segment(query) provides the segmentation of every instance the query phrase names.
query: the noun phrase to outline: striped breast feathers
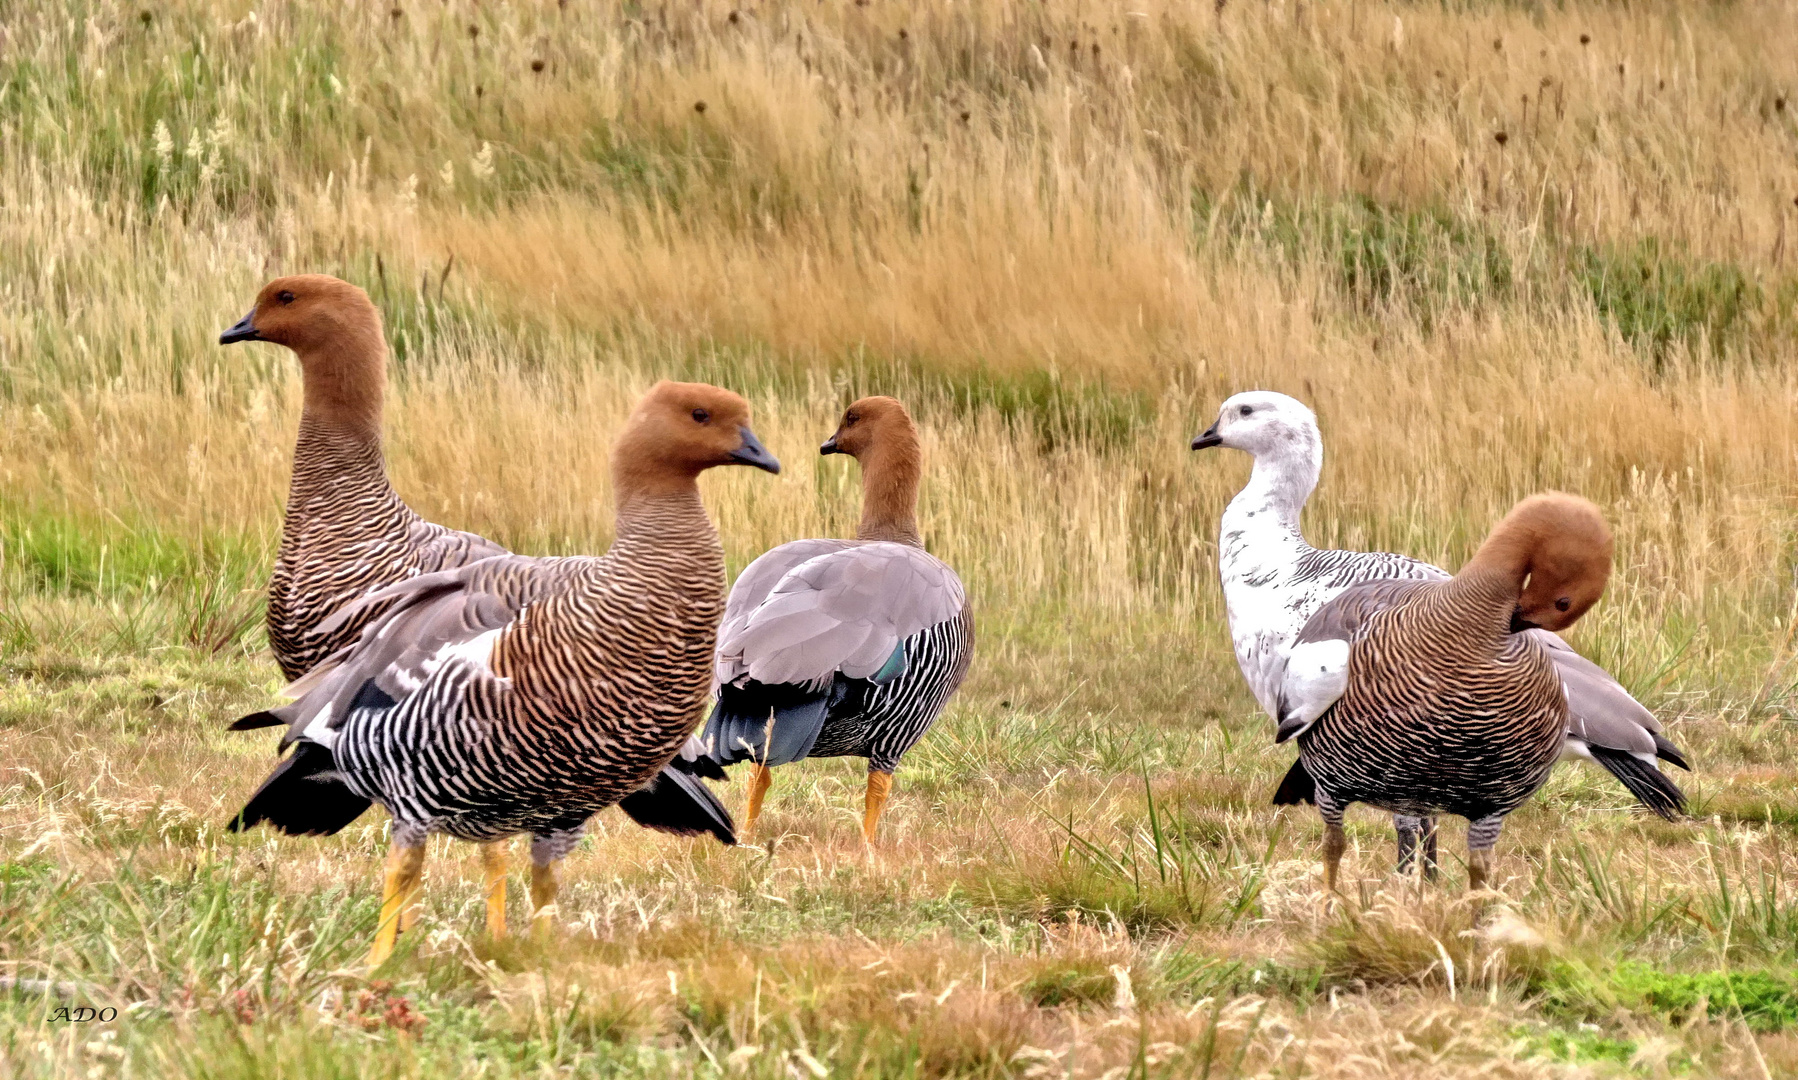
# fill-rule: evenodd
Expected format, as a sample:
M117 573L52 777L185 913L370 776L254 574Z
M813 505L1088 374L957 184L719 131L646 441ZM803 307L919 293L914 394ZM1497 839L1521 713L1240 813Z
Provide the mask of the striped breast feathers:
M1352 644L1375 613L1405 602L1431 582L1394 580L1366 582L1346 590L1317 610L1301 631L1287 655L1278 695L1279 717L1275 743L1287 742L1311 728L1347 690Z
M821 690L839 674L849 678L883 681L903 673L902 643L915 633L958 617L967 603L963 585L949 566L918 548L895 542L801 541L772 550L748 568L730 598L718 646L717 677L720 684L735 684L746 678L767 684L798 684ZM787 566L759 600L755 595L772 575L772 566Z

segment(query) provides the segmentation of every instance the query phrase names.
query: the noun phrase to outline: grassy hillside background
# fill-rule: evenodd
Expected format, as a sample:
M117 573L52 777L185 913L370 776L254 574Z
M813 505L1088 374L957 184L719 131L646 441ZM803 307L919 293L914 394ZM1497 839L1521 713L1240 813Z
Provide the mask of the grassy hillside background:
M16 1076L603 1075L1110 1077L1680 1075L1764 1077L1798 1074L1798 751L1792 746L1798 412L1798 104L1790 5L854 2L598 4L0 3L0 981L0 1071ZM659 376L713 380L746 393L783 476L709 476L704 486L734 569L781 540L851 531L860 503L854 465L812 454L853 395L897 393L926 426L925 534L977 597L982 639L970 683L902 770L878 857L859 847L859 762L821 761L779 771L760 847L729 850L649 836L607 813L571 861L557 941L482 939L472 850L433 846L423 927L377 980L355 969L374 923L385 822L377 813L332 840L229 836L220 827L271 762L272 739L222 730L279 689L259 625L299 402L296 365L277 347L215 345L271 274L334 272L371 291L393 344L388 450L397 488L424 515L534 553L598 552L611 538L605 448L635 395ZM1515 498L1553 486L1598 500L1618 529L1618 575L1574 638L1655 710L1694 759L1692 822L1661 825L1598 772L1569 766L1507 827L1498 867L1509 902L1476 934L1457 862L1440 889L1393 878L1390 827L1366 809L1352 815L1348 899L1330 911L1318 893L1316 817L1265 805L1285 764L1231 661L1215 576L1215 519L1248 470L1240 455L1185 449L1229 393L1259 386L1298 395L1319 411L1329 455L1306 525L1314 544L1391 549L1456 566ZM59 1023L56 1007L118 1007L113 1023Z

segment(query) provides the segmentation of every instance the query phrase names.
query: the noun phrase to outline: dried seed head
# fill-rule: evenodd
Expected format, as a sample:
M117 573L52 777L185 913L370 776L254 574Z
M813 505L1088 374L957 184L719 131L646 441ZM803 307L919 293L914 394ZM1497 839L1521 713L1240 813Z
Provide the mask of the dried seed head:
M702 114L706 112L707 106L706 102L702 100L695 102L693 107L695 112L699 114Z
M739 12L735 10L733 10L728 14L727 21L733 25L738 24L740 19Z
M971 112L967 110L963 110L960 114L960 119L962 123L967 124L971 118Z
M541 59L532 59L530 66L531 70L535 73L539 73L543 71L546 63Z
M908 31L902 27L898 32L897 35L900 40L908 40Z
M475 39L479 37L480 31L478 25L470 24L467 29L467 33L471 39Z
M396 21L400 20L403 16L403 11L400 7L396 6L391 8L389 14L391 20Z
M1786 99L1783 95L1775 98L1774 107L1777 112L1783 112L1786 106Z
M484 86L478 83L475 88L475 94L478 100L484 96Z
M1502 130L1494 134L1495 142L1501 147L1505 146L1508 141L1508 134Z
M1493 47L1495 51L1502 51L1503 43L1502 38L1498 38L1493 40Z
M1579 43L1583 46L1589 44L1591 39L1589 34L1583 32L1579 37Z
M147 10L140 10L138 17L141 23L147 27L153 22L153 15L151 11Z

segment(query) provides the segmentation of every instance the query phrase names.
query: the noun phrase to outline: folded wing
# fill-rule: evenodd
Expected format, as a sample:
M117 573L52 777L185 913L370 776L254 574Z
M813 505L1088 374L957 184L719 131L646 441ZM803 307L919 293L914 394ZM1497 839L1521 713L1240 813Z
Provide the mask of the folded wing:
M734 621L729 610L719 640L717 675L720 684L736 684L747 678L764 684L792 684L820 691L839 675L854 679L873 679L890 663L906 637L958 616L967 602L961 581L947 565L922 550L897 542L850 543L793 563L748 615ZM738 604L734 590L729 606Z

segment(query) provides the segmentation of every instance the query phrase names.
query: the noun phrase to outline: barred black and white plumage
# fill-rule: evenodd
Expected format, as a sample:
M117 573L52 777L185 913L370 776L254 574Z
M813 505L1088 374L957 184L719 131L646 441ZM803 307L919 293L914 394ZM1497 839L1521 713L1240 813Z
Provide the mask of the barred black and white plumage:
M1249 482L1228 505L1220 525L1219 567L1236 656L1245 678L1261 706L1278 722L1277 697L1298 632L1319 609L1350 587L1375 580L1446 581L1450 575L1436 566L1395 553L1316 549L1304 539L1299 515L1317 483L1324 451L1314 415L1302 403L1279 393L1257 391L1235 395L1221 406L1216 424L1192 442L1195 449L1221 445L1250 452L1256 464ZM1613 774L1651 810L1668 818L1684 807L1684 794L1654 764L1657 758L1687 768L1685 757L1661 734L1660 723L1613 678L1545 630L1529 630L1559 670L1570 705L1563 755L1594 761ZM1282 785L1275 802L1299 799L1310 783L1300 761ZM1399 819L1396 823L1402 838L1420 829L1433 833L1432 824Z
M890 398L869 398L853 403L822 452L855 454L863 467L864 509L857 540L799 540L768 551L742 573L732 591L721 631L716 669L717 701L703 738L711 762L720 766L749 761L753 770L745 830L755 822L773 768L809 757L859 756L870 762L863 837L871 844L899 760L929 731L967 671L973 650L974 622L962 583L948 566L924 551L914 518L921 456L916 428L900 403Z
M430 831L478 842L531 834L537 909L553 891L552 864L573 845L591 814L641 791L681 750L704 712L724 595L722 550L693 481L701 469L735 462L779 470L747 428L747 405L735 394L698 384L661 383L640 403L614 451L614 478L619 506L617 538L605 556L538 559L507 554L415 577L376 591L325 622L323 632L361 619L367 622L356 643L327 658L301 681L302 696L268 714L290 726L284 742L330 753L333 769L276 770L232 824L243 829L266 819L289 831L315 832L298 808L338 789L384 806L393 817L397 862L390 868L389 913L396 919L416 885L415 850ZM733 825L720 805L716 821L693 823L730 843ZM392 943L385 917L375 959L383 960Z
M389 482L382 450L386 349L380 313L362 289L327 275L300 275L276 279L263 288L253 312L221 337L221 342L266 341L291 347L302 365L305 393L281 541L269 588L267 626L270 648L287 679L298 680L327 657L355 643L364 627L387 611L387 602L365 602L370 593L417 575L452 569L508 552L502 546L477 535L426 522L403 502ZM695 819L728 820L717 801L701 784L668 778L627 799L621 807L643 826L686 833ZM279 722L271 712L260 712L240 719L232 728L242 731Z
M1611 540L1595 508L1582 500L1556 495L1525 500L1503 521L1460 574L1444 582L1372 582L1353 586L1322 607L1299 633L1279 695L1279 741L1297 737L1313 798L1326 822L1326 876L1332 887L1342 848L1342 811L1361 801L1409 818L1430 821L1441 812L1468 818L1474 887L1483 885L1502 819L1544 783L1559 756L1569 720L1567 697L1556 664L1540 640L1513 630L1519 620L1560 629L1577 619L1601 594L1610 569Z

